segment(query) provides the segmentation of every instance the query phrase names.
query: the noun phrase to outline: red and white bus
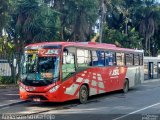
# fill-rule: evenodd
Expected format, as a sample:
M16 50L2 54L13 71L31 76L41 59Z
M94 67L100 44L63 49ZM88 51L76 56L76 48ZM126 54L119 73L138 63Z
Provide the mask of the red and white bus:
M79 99L81 103L86 103L88 97L94 95L117 90L123 90L123 92L127 92L130 87L133 87L141 83L144 77L143 70L143 51L139 50L129 49L117 47L115 45L102 43L102 44L90 42L47 42L41 43L33 44L26 46L24 50L24 56L22 57L21 74L21 79L19 83L20 89L20 98L23 100L29 100L45 102L61 102L75 99Z

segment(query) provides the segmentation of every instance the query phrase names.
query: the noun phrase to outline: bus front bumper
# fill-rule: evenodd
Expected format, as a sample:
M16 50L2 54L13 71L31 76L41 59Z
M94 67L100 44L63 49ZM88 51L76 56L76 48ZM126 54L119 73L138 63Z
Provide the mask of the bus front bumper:
M57 97L56 93L52 93L52 94L48 92L43 93L39 93L35 92L37 93L31 92L26 92L28 91L22 92L20 90L19 96L20 94L20 99L22 100L26 100L40 102L64 102L62 101Z

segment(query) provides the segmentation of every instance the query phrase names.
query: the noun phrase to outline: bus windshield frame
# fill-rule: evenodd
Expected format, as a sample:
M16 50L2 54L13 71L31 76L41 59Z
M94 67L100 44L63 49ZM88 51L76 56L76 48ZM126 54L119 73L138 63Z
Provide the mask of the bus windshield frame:
M21 60L21 80L24 81L44 81L50 84L59 80L60 76L60 49L43 49L35 50L27 49L29 50L25 50L24 54Z

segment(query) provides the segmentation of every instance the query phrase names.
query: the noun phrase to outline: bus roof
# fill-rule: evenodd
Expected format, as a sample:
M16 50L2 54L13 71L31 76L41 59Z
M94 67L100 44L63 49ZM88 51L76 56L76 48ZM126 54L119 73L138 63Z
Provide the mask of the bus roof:
M72 46L80 47L95 48L103 49L114 50L121 51L136 52L143 52L143 50L138 50L126 48L122 48L115 46L117 45L111 44L102 43L90 42L40 42L42 43L38 43L30 44L25 47L26 49L28 48L32 48L32 49L36 47L37 48L39 48L47 46L52 46L59 45L63 47Z

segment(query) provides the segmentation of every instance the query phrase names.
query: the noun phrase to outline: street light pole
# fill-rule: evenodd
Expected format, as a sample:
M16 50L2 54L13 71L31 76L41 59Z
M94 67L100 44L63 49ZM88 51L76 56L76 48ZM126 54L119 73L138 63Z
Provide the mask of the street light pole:
M14 80L15 85L17 83L16 76L16 71L17 59L16 60L15 56L14 54L13 64L12 62L13 66L14 78L13 77Z

